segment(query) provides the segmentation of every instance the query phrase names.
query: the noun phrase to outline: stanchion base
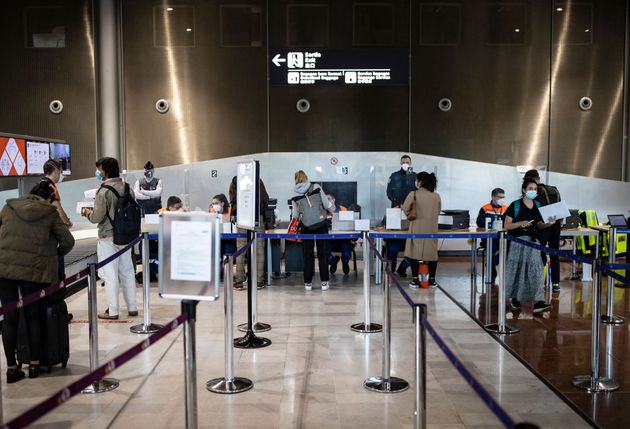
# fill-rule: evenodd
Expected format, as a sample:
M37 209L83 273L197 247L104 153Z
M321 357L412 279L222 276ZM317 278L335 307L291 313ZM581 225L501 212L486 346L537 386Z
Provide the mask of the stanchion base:
M271 325L265 323L261 323L257 322L259 323L254 324L252 328L253 332L263 332L271 330ZM249 324L245 323L237 326L237 329L242 332L247 332L248 330L248 325Z
M215 393L224 394L231 394L240 393L249 390L253 387L253 382L246 378L239 377L235 377L230 381L223 377L210 380L206 383L206 387L208 391Z
M604 391L604 392L617 390L621 386L617 382L609 378L602 377L595 379L590 375L584 375L582 376L577 376L572 379L572 385L575 387L586 390L588 392L597 392Z
M253 331L248 331L245 336L235 339L234 340L234 347L246 349L251 348L262 348L271 345L271 340L261 337L256 336Z
M614 315L611 316L607 315L602 315L601 318L601 322L605 324L618 325L622 324L626 322L626 318L622 316L618 316Z
M148 325L141 324L130 327L130 331L133 333L138 334L150 334L154 333L158 331L164 327L164 325L154 324L152 323Z
M82 390L82 394L90 394L101 393L109 391L116 389L119 385L119 381L115 379L110 379L106 378L101 380L93 382L91 385Z
M350 329L353 331L363 333L373 333L382 332L382 325L374 323L371 323L367 325L364 323L358 323L351 325Z
M375 376L367 379L364 383L364 387L368 390L376 392L385 393L396 393L406 391L409 387L409 383L402 379L395 377L390 377L388 380L380 376Z
M486 331L497 334L514 334L519 332L521 330L518 328L510 325L504 324L506 325L502 325L500 324L497 323L493 324L485 325L484 328Z

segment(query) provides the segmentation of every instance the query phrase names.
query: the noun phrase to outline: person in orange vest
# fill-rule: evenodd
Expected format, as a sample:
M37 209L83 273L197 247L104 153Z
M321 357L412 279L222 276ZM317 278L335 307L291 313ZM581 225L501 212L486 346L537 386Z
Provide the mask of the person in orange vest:
M502 221L506 220L504 214L508 207L505 203L505 191L501 188L496 188L492 190L491 197L491 201L481 207L477 217L476 223L479 228L485 228L485 218L490 217L493 223L499 219ZM498 239L493 239L492 246L493 253L492 278L493 285L497 275L497 268L499 261L499 244ZM484 239L481 243L482 247L486 248L486 240Z
M170 196L167 200L167 206L159 209L157 214L160 214L167 211L181 211L185 212L186 210L183 206L182 200L179 197L175 196Z
M328 251L328 263L330 267L330 274L334 274L337 269L337 264L341 258L342 263L342 270L346 276L349 272L349 259L350 261L353 246L350 240L329 240ZM341 205L336 199L335 195L331 192L326 194L326 195L331 204L331 208L329 209L329 213L339 212L348 210L345 206ZM341 257L332 255L332 252L341 252Z

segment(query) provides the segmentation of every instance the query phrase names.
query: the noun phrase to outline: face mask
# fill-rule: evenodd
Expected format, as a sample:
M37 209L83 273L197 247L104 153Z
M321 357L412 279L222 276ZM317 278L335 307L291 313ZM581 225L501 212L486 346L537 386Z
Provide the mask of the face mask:
M416 189L420 189L421 188L421 184L417 182L415 183Z
M215 213L222 213L222 206L219 204L213 204L212 206Z
M97 169L95 172L95 176L97 180L101 181L105 180L104 179L99 170Z
M308 189L310 185L310 182L305 182L295 185L295 192L299 194L305 194Z
M537 191L535 190L527 190L526 193L526 197L532 200L536 198L537 196Z
M151 180L153 177L153 171L146 171L144 174L144 175L147 180Z
M412 166L408 163L403 163L401 166L401 167L404 171L408 171L411 167Z
M501 206L505 205L506 201L506 199L504 198L502 198L497 201L497 203L500 207Z
M65 176L62 173L59 177L59 180L58 178L57 183L59 183L63 182Z

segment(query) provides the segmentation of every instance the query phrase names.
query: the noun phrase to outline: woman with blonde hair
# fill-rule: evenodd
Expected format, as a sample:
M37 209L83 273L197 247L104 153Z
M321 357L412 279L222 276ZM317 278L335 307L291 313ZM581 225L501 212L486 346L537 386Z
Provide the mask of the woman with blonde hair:
M293 204L293 218L299 220L301 225L303 234L328 234L327 217L327 212L332 205L319 185L311 183L304 171L299 170L294 175L296 196L292 198ZM312 290L312 280L314 273L314 257L313 244L311 240L303 240L304 282L306 291ZM315 242L317 249L322 292L329 289L329 274L327 260L327 240L318 238Z

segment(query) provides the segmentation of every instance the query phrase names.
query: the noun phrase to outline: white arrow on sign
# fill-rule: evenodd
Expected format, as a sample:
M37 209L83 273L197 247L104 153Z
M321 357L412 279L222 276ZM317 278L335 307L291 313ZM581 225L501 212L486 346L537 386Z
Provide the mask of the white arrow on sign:
M280 67L282 62L286 62L286 59L282 58L280 58L280 54L276 54L272 60L272 61L276 66Z

